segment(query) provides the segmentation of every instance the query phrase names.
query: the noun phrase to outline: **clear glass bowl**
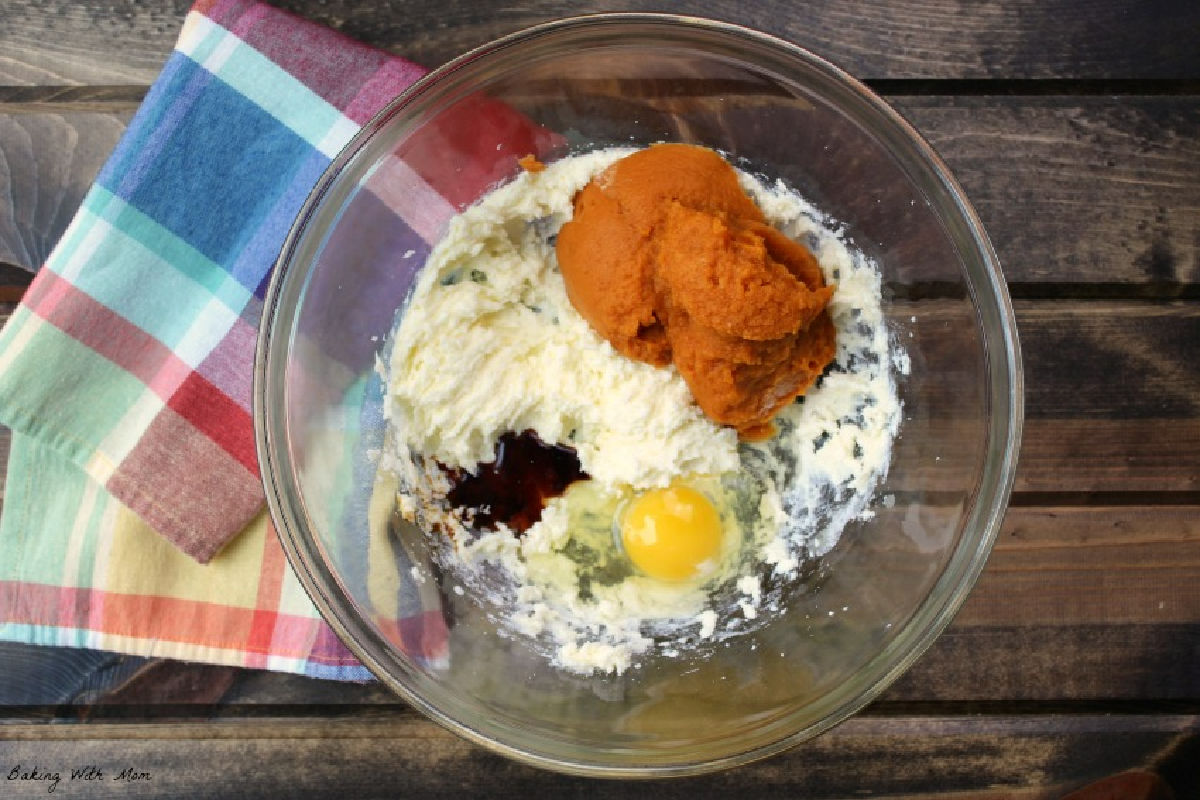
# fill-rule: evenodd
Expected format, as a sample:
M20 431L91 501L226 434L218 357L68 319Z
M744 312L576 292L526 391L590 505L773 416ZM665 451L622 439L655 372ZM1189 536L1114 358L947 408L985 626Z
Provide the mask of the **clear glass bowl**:
M902 118L846 73L792 44L736 26L676 16L621 14L569 19L533 28L477 49L425 77L368 124L326 171L290 232L266 299L256 363L255 420L268 505L292 566L326 619L375 675L418 708L473 741L529 763L575 773L614 776L676 776L732 766L782 750L831 727L866 704L904 671L950 621L984 565L1011 489L1022 420L1022 383L1014 318L996 257L974 212L939 157ZM824 578L754 635L689 659L649 657L623 675L585 678L558 670L497 630L467 599L409 573L427 557L422 533L395 523L386 502L371 502L381 425L374 360L444 218L518 170L515 160L512 125L533 121L545 131L517 140L544 160L605 145L678 141L706 144L794 187L836 219L882 269L889 326L912 360L900 388L905 417L873 521L853 524L825 560Z

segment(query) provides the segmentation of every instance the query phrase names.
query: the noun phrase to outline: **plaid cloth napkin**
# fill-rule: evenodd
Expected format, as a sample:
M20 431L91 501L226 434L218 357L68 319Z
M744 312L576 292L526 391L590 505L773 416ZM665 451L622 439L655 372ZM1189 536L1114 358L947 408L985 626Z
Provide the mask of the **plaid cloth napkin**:
M175 50L61 241L0 336L0 422L14 429L0 529L0 638L36 644L64 645L298 672L321 677L364 679L368 675L323 623L292 573L265 515L250 414L253 349L269 272L296 212L324 168L362 124L423 72L419 67L263 4L244 0L200 0L188 14ZM452 170L484 185L501 177L472 169L471 153L492 152L502 143L519 152L536 152L540 132L514 114L485 101L478 118L451 135L452 150L414 169ZM436 597L411 584L400 558L379 577L395 610L388 624L408 651L431 659L445 656L446 632ZM436 234L435 225L410 232L426 242ZM446 210L461 206L461 198L447 197ZM364 541L377 557L395 557Z

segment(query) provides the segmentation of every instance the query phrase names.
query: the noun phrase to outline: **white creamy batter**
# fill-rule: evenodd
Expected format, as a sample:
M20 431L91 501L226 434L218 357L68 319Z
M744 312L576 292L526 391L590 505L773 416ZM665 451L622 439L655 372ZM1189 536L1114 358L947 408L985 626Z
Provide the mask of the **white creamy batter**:
M570 215L573 195L594 175L630 150L610 149L559 160L540 173L523 173L456 217L430 256L392 337L385 408L390 434L381 466L398 475L400 512L426 529L439 526L441 569L491 610L497 623L569 671L621 673L652 647L676 655L707 640L748 632L779 607L781 585L796 577L803 562L828 552L849 520L868 515L872 490L886 472L900 417L877 268L834 233L828 220L796 194L743 174L743 185L773 225L812 248L830 282L838 286L829 309L839 335L835 364L819 384L775 418L779 434L764 443L738 443L735 433L704 418L677 371L628 360L600 338L571 306L554 258L553 236ZM448 483L437 463L469 470L493 459L500 435L533 429L544 442L571 446L591 480L574 484L546 507L540 521L520 538L505 528L481 533L444 501ZM714 501L730 534L708 578L691 584L663 583L636 573L617 547L612 522L632 495L682 478Z

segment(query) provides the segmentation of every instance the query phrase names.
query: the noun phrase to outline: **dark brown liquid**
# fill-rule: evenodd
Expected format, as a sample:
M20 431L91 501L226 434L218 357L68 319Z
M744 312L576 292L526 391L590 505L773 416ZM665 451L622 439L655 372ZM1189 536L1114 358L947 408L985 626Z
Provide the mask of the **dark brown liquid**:
M474 527L485 529L503 523L519 535L539 521L547 501L562 494L572 482L590 477L581 468L574 450L566 446L545 444L532 430L518 434L506 433L498 440L495 461L480 465L475 475L463 470L448 470L452 486L447 498L454 507L475 511Z

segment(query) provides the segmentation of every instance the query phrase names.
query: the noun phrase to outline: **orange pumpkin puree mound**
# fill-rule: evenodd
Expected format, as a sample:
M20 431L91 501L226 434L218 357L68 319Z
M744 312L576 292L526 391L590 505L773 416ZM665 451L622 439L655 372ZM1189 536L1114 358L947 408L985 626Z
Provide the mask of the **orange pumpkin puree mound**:
M814 383L835 355L835 331L827 309L834 287L826 286L818 262L806 248L770 226L753 200L743 191L733 168L715 151L692 145L659 144L622 158L594 178L575 196L573 217L559 232L555 249L570 301L583 317L624 356L660 366L674 362L703 412L716 422L736 428L744 439L764 438L773 432L771 417Z

